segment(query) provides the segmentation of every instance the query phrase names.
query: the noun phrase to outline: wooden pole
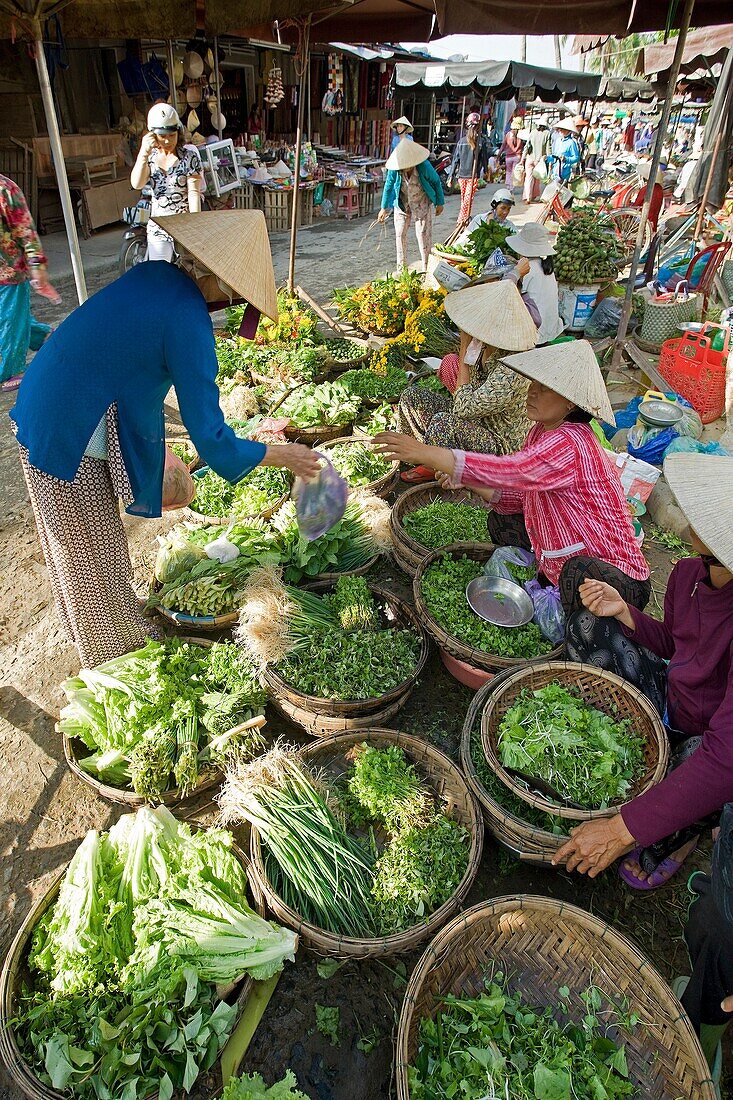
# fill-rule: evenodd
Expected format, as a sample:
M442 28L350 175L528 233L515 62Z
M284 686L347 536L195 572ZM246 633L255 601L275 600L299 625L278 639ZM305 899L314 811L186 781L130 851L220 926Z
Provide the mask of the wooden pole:
M302 40L302 47L301 70L299 82L298 114L296 138L293 191L288 284L289 293L293 295L295 284L295 259L297 243L300 188L300 162L302 143L305 102L307 82L307 73L309 65L309 52L311 21L310 15L304 25Z
M215 36L214 41L215 82L215 88L217 103L217 126L218 136L221 141L223 135L223 130L221 124L222 113L221 94L221 84L219 68L219 57L218 36Z
M40 26L36 24L34 45L35 61L49 137L52 158L57 179L61 204L70 252L73 272L79 304L83 303L88 297L75 217L64 158L60 131L46 61Z
M167 51L168 83L169 81L169 98L171 106L177 110L177 93L174 72L174 56L172 40L168 39L166 43Z
M645 234L657 174L659 167L664 140L668 126L679 72L683 56L695 0L686 0L681 20L679 36L676 40L675 52L669 75L669 80L661 117L657 131L651 165L642 208L634 253L632 257L622 312L612 358L612 369L618 369L626 338L633 305L634 286L639 269Z

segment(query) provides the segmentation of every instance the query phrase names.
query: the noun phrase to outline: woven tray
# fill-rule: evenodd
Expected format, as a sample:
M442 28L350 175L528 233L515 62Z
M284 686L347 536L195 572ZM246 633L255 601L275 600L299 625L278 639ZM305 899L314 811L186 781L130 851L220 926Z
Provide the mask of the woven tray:
M644 774L616 805L621 805L647 790L664 778L667 770L669 751L667 736L661 719L654 707L638 689L620 677L592 666L578 663L548 660L530 665L506 677L487 697L481 720L482 742L487 762L507 788L529 805L544 812L573 821L581 821L608 816L608 810L589 809L585 810L556 804L543 795L530 791L504 769L498 757L497 748L498 729L508 710L513 706L523 689L536 690L552 683L560 683L579 696L587 703L619 719L630 718L634 729L644 739L646 768Z
M460 746L460 759L463 772L469 787L481 806L484 822L487 828L498 841L522 862L545 866L549 865L566 838L532 825L502 806L488 791L478 776L471 749L472 736L480 733L481 715L487 699L511 672L504 672L495 677L477 691L471 702L463 727Z
M323 346L325 350L325 355L324 364L327 371L331 373L342 373L362 365L368 361L372 353L367 341L352 336L343 337L349 341L362 347L363 353L360 357L345 361L334 358L328 354L328 339Z
M359 488L384 498L391 492L397 481L399 473L399 462L395 461L391 465L391 469L379 478ZM322 449L327 455L330 448L337 445L358 443L364 445L366 439L351 435L338 437L330 442Z
M324 582L333 585L343 576L350 576L365 575L374 566L381 556L380 554L376 554L360 567L342 572L329 572L316 575L313 579L313 583Z
M337 426L317 425L312 427L298 428L292 426L284 428L284 436L291 441L295 441L314 446L337 439L342 436L344 432L350 432L352 424L342 425Z
M57 875L44 896L28 914L11 945L0 973L0 1059L19 1093L34 1100L68 1100L69 1093L62 1094L43 1084L23 1059L16 1042L13 1024L15 1018L18 994L23 984L31 984L31 976L27 966L27 956L34 929L47 910L55 903L66 868L65 866ZM235 843L232 849L246 872L249 889L248 903L260 916L265 917L265 899L249 859ZM232 1034L244 1010L252 988L252 979L245 977L235 988L238 1010ZM146 1095L145 1100L153 1100L159 1095L155 1092Z
M235 610L215 616L195 616L169 609L157 604L154 609L162 617L175 626L188 630L220 631L225 630L234 624L238 619L239 611ZM150 594L155 594L161 586L153 575L150 585Z
M716 1095L706 1061L690 1022L675 995L640 951L610 926L577 907L548 898L520 895L500 898L474 906L448 924L424 952L410 980L400 1016L395 1059L398 1100L410 1100L407 1068L416 1056L420 1019L437 1014L444 996L475 997L483 991L485 977L495 969L509 975L510 985L520 988L526 1005L557 1006L562 985L570 989L570 1016L579 1023L588 1011L579 996L591 982L614 1004L622 997L641 1022L628 1034L623 1034L631 1078L644 1100L676 1100L681 1097L699 1100L714 1100Z
M406 698L412 691L426 663L429 651L428 639L417 616L411 607L392 593L378 586L369 584L369 589L379 602L386 605L392 625L413 629L422 642L416 667L408 678L384 695L363 700L346 701L338 700L328 700L308 695L293 688L270 666L264 670L264 679L275 701L289 704L307 713L323 715L333 718L359 718L377 714L399 699ZM329 591L334 585L329 581L322 581L307 586L311 591L322 593Z
M272 706L284 717L302 727L304 731L313 737L321 738L352 731L372 729L389 722L396 716L409 700L411 692L410 690L384 707L369 714L355 717L338 716L334 717L296 706L285 699L271 699Z
M393 541L393 551L396 562L408 575L414 576L419 564L431 551L408 535L403 526L403 522L406 515L439 500L459 504L468 503L487 512L487 519L491 508L486 501L475 495L468 489L451 490L442 488L436 481L414 487L399 496L392 509L390 523ZM492 548L487 526L487 544Z
M561 645L531 660L522 657L512 658L503 657L472 648L448 633L431 615L422 596L422 578L431 565L447 553L483 562L487 561L495 549L493 545L468 542L453 544L430 553L419 563L413 582L413 590L416 609L421 623L440 648L459 660L475 668L488 672L497 672L509 669L515 670L533 664L537 661L543 662L557 658L562 654L564 647Z
M382 748L392 744L398 744L417 768L418 772L448 804L452 813L470 834L469 866L455 893L424 922L395 935L376 939L355 939L328 932L305 921L285 904L273 888L264 870L258 830L252 828L251 851L252 866L275 919L297 931L302 943L322 955L359 958L396 955L413 949L426 940L459 910L472 885L480 864L483 844L483 827L479 809L460 771L448 757L423 739L391 730L372 727L366 730L329 737L300 750L305 761L334 780L348 769L352 750L364 742Z

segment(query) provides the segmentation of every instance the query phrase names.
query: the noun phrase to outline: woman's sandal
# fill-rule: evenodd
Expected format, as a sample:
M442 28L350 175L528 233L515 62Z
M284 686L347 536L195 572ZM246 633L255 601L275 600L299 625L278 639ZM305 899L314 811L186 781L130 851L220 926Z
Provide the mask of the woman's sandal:
M435 480L435 470L422 465L419 465L410 470L402 472L400 476L403 481L410 484L419 484Z
M12 376L0 385L0 389L3 392L10 392L16 390L20 385L23 377L22 373L17 375Z
M637 878L631 869L624 867L626 863L635 862L641 871L642 869L639 860L641 849L637 847L624 858L618 869L618 874L625 884L636 891L647 892L667 884L681 868L695 849L694 847L683 859L678 861L671 857L662 860L656 869L648 875L645 880Z

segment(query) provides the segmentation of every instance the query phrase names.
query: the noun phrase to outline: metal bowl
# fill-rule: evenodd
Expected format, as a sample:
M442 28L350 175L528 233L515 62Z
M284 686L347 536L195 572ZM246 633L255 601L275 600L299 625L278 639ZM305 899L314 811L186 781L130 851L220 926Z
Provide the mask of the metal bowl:
M480 617L491 624L509 628L514 628L530 623L534 614L534 608L531 598L521 586L512 581L490 576L479 576L468 583L466 590L466 597L470 607Z
M704 322L688 322L677 325L677 330L684 333L686 332L701 333L704 327Z
M638 414L645 424L655 427L669 427L679 422L684 414L682 408L676 404L668 401L657 399L648 399L639 405Z

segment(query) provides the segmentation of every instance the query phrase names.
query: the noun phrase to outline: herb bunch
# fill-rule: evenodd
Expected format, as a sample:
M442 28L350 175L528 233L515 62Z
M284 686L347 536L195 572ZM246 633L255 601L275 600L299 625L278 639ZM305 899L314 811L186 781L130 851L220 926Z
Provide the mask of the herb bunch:
M487 523L488 513L485 509L466 503L460 503L436 499L431 503L405 515L402 525L407 534L419 544L431 550L453 543L466 541L489 542Z

